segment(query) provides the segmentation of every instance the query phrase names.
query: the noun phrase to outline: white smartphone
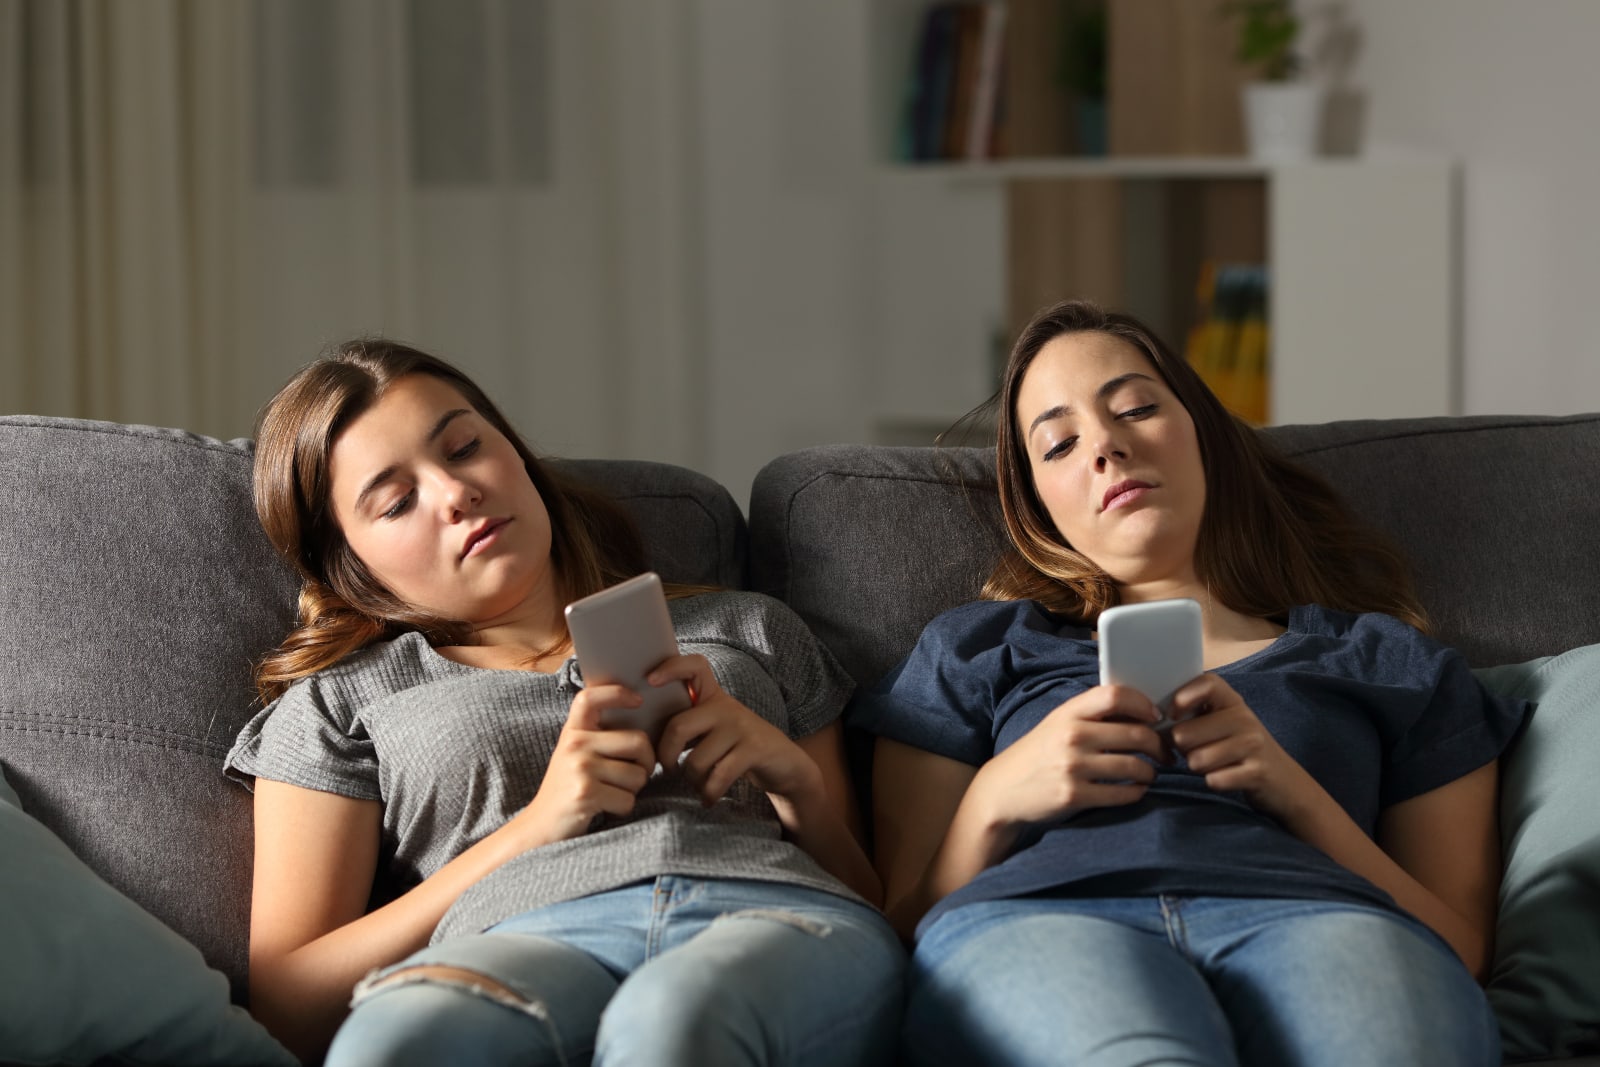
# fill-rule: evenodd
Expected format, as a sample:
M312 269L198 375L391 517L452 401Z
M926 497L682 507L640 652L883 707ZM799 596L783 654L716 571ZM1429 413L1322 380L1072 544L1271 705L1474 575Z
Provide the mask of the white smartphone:
M692 705L687 685L677 680L655 688L644 681L647 674L679 650L659 575L649 571L567 605L564 612L584 684L618 684L632 689L644 699L640 707L607 709L601 716L602 727L642 729L656 742L667 719Z
M1157 708L1162 717L1154 726L1159 731L1171 727L1171 700L1177 690L1203 672L1203 648L1200 604L1191 598L1178 598L1112 607L1102 612L1097 623L1101 683L1129 686L1144 694Z

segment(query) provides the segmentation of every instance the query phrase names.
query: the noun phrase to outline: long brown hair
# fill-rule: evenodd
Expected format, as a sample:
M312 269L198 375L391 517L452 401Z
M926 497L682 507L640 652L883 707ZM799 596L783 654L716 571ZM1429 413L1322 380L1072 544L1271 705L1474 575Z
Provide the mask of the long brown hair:
M1023 330L1012 348L997 397L996 479L1010 546L989 576L981 595L989 600L1034 599L1058 613L1090 623L1121 597L1112 577L1064 541L1036 493L1024 440L1017 427L1016 404L1023 377L1042 348L1057 337L1080 332L1100 332L1130 343L1146 357L1189 414L1195 426L1205 478L1206 502L1196 547L1196 574L1215 598L1231 609L1258 618L1283 618L1294 604L1314 603L1338 610L1385 612L1424 630L1428 623L1403 559L1379 533L1357 519L1329 484L1313 471L1281 455L1259 431L1227 411L1194 369L1138 320L1085 301L1064 301L1040 311Z
M257 420L253 488L257 516L271 543L302 579L296 628L256 667L255 680L263 702L270 702L297 679L316 673L375 641L417 630L434 645L471 643L473 633L466 623L421 612L386 589L351 549L335 519L331 502L330 454L336 438L353 420L372 407L393 383L411 374L426 374L447 382L487 421L514 444L548 512L551 529L551 559L563 602L583 596L647 569L642 540L628 515L610 497L562 476L540 461L480 388L461 371L437 357L391 340L361 339L345 343L298 372L263 409Z

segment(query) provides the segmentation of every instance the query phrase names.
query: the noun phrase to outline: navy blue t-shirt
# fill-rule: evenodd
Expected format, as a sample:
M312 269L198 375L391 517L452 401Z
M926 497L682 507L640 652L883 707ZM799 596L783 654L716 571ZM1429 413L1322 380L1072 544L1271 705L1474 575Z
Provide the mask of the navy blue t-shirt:
M1526 711L1525 703L1505 701L1482 689L1461 655L1388 615L1340 613L1312 605L1292 608L1285 633L1268 647L1214 671L1238 693L1282 747L1313 776L1370 837L1382 808L1440 787L1495 759L1512 738ZM1181 894L1309 898L1370 903L1399 910L1387 893L1301 840L1238 794L1215 791L1180 764L1161 768L1143 799L1130 805L1092 809L1031 829L1011 855L938 903L919 924L918 936L942 914L968 903L1052 892L1076 895ZM1088 630L1055 616L1033 601L980 601L950 610L931 621L908 658L857 700L850 721L875 734L976 766L1011 745L1063 702L1098 683L1098 647Z

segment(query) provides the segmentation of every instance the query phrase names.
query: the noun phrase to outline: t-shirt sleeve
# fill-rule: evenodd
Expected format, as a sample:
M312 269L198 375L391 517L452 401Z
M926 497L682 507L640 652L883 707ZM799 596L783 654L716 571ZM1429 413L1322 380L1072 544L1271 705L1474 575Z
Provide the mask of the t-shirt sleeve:
M1430 683L1419 690L1414 713L1390 720L1391 731L1380 792L1380 803L1385 807L1436 789L1496 759L1510 743L1527 713L1527 702L1499 697L1481 686L1461 654L1413 631L1413 662L1419 666L1419 675Z
M996 705L1011 673L1004 637L1006 619L1020 609L1019 605L1001 602L984 602L950 610L928 624L910 654L875 685L864 690L851 707L850 723L864 731L974 766L979 766L993 755Z
M225 773L250 788L257 777L363 800L381 800L377 760L372 740L355 714L354 701L338 699L336 686L323 676L313 676L297 682L243 727L225 762Z
M684 651L704 651L710 656L723 688L758 711L774 686L782 711L791 738L807 737L838 719L855 686L853 679L792 608L771 596L747 592L705 593L681 605L674 619ZM733 657L713 655L715 645L741 653Z

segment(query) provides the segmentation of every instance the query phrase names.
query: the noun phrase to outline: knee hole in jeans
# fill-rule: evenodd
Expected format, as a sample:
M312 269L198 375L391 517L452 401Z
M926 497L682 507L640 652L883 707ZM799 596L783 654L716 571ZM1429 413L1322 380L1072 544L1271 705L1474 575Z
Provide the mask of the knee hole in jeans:
M363 980L355 987L351 1003L353 1007L385 990L407 985L428 984L459 989L548 1022L548 1011L544 1004L526 997L495 979L463 967L435 964L418 964L375 974Z
M824 921L793 912L780 909L745 909L719 915L712 922L712 926L726 922L744 919L755 919L768 920L786 924L818 938L826 938L832 934L832 926Z

